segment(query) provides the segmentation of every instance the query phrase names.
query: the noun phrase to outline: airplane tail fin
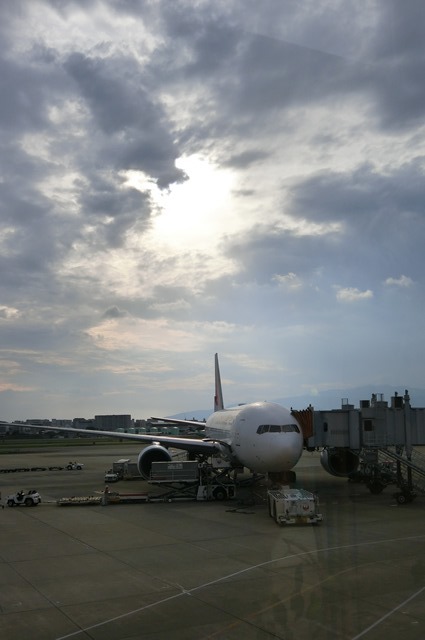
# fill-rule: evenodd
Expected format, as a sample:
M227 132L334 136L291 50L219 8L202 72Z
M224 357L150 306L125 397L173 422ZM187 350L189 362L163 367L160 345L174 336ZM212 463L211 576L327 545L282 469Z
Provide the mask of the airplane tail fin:
M215 357L215 385L214 408L214 412L224 409L223 397L221 383L221 379L218 359L218 355L216 352Z

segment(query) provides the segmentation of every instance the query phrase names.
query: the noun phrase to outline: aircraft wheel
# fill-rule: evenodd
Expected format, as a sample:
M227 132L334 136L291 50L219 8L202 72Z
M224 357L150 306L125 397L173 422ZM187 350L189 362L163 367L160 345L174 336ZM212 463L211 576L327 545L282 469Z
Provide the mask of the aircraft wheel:
M226 492L223 488L217 487L218 488L214 489L213 495L215 500L219 500L222 501L226 499Z
M293 484L296 482L296 472L292 471L290 471L288 473L289 481L292 485Z
M382 492L385 487L382 483L378 482L367 483L367 487L372 494L378 494L382 493Z

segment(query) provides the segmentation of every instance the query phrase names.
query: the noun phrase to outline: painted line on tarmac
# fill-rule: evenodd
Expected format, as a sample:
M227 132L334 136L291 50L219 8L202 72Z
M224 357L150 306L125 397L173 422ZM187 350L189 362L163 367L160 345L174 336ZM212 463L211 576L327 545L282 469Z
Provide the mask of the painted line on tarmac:
M401 603L379 619L374 623L368 627L359 634L353 637L351 640L357 640L365 635L374 628L394 613L414 599L424 591L425 591L425 585L415 593Z
M277 558L260 563L202 584L188 590L182 588L181 592L174 595L151 603L117 616L89 626L66 635L61 636L56 638L56 640L66 640L78 636L78 635L139 613L186 595L190 596L195 592L213 585L265 566L275 563L299 557L323 553L331 551L338 551L361 547L423 539L425 535L421 535L402 538L396 538L337 546L330 547L297 553ZM362 637L381 622L404 605L419 595L425 588L423 586L418 592L399 605L351 640L356 640Z

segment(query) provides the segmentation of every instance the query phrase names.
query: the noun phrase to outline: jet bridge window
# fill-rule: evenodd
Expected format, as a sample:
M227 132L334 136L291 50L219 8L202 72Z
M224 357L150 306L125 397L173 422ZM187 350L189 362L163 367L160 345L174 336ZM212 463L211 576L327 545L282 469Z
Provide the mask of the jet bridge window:
M257 434L262 434L267 432L278 433L300 432L298 426L295 424L289 424L285 425L260 425L257 430Z

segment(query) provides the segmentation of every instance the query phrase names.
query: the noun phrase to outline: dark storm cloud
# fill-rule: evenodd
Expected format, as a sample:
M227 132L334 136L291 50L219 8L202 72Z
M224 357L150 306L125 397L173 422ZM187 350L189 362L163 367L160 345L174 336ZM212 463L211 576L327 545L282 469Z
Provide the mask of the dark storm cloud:
M42 43L38 43L22 56L12 56L6 46L0 57L0 123L2 128L1 133L3 140L11 136L20 135L27 133L43 131L47 132L51 125L48 110L55 105L62 102L66 98L67 86L55 51L45 47Z
M117 169L128 169L141 170L156 178L160 188L167 187L170 183L180 181L185 178L183 172L175 168L174 161L180 155L172 140L169 124L159 102L154 101L144 86L141 70L133 60L117 58L108 59L90 58L80 53L73 53L64 64L66 70L76 83L82 96L92 115L94 126L99 128L109 139L106 143L104 161L110 163Z
M223 165L232 168L246 168L251 165L256 164L268 158L270 154L263 150L257 149L248 149L240 153L231 156L223 161Z
M122 246L127 232L136 224L140 234L151 215L149 198L134 189L122 188L123 179L111 173L130 168L141 169L157 180L159 186L164 187L183 178L183 173L175 168L174 162L178 152L172 140L169 124L159 104L155 103L141 85L139 70L134 61L112 56L106 60L91 59L79 53L72 54L61 65L61 55L38 42L18 61L5 57L1 59L1 83L0 122L2 126L3 150L0 163L3 182L0 186L0 214L3 223L10 225L11 231L3 240L3 250L0 262L4 264L2 287L9 283L16 287L23 287L43 273L46 278L50 275L54 283L55 262L65 258L75 240L88 242L92 251ZM62 109L70 95L75 100L75 81L80 90L81 104L88 106L93 121L85 123L91 134L81 139L50 121L49 109L55 106ZM75 180L72 187L81 216L66 216L60 205L39 192L38 181L55 176L60 177L71 169L83 170L84 180ZM27 153L19 142L26 133L44 136L54 162ZM83 225L89 220L95 225L95 233L88 239ZM68 287L76 283L72 278L68 278ZM70 121L71 127L84 124Z
M162 24L168 37L165 45L156 51L149 65L156 78L172 85L182 81L204 84L217 100L222 100L222 118L216 114L224 133L229 130L229 116L237 108L242 114L265 115L268 110L330 99L352 92L364 95L365 104L371 107L370 115L378 125L387 129L402 129L422 116L425 104L424 85L421 80L424 63L425 8L421 0L410 1L407 7L396 0L390 0L369 6L349 7L342 3L312 4L310 13L304 9L310 4L299 6L291 2L268 2L262 16L258 16L256 3L231 4L225 13L208 3L195 7L185 2L162 3L155 7L149 4L122 0L109 4L112 11L141 17L146 24ZM52 2L53 7L65 14L74 6L82 6L79 2ZM100 93L116 102L120 93L111 96L115 83L111 82L111 92L95 85L93 91L100 89ZM97 104L97 114L104 126L110 124L108 115ZM278 36L276 26L285 24L289 27L280 31L288 35L288 40ZM215 134L221 129L210 122ZM146 148L142 140L141 153Z
M65 69L77 84L82 95L88 104L99 127L107 134L111 134L126 128L142 124L145 117L145 125L152 125L155 120L154 110L141 87L134 87L132 78L137 70L133 60L124 60L91 58L79 53L74 53L66 61L64 65Z
M90 9L94 7L99 4L99 0L43 0L62 15L66 15L68 11L77 8L85 8Z
M52 203L36 189L30 180L22 180L22 170L28 163L23 162L20 167L21 171L14 177L0 184L0 217L1 221L0 234L2 250L0 254L0 270L2 274L0 285L0 291L5 292L9 286L15 290L26 289L30 283L34 287L36 281L42 277L47 279L57 258L62 257L62 252L66 244L66 227L55 225L54 220ZM15 163L19 164L15 155Z
M364 62L369 63L377 109L374 115L381 126L388 130L402 131L421 122L425 114L425 86L423 80L423 72L425 64L425 4L420 0L412 0L407 3L402 3L397 0L379 3L379 27L370 41L369 46L363 57Z
M183 86L190 100L191 118L183 129L177 129L176 135L180 145L184 147L187 153L196 153L201 148L206 149L210 140L213 148L215 140L226 139L236 124L235 113L229 114L229 101L238 81L235 75L239 43L246 36L240 28L235 29L210 5L202 5L195 10L184 3L166 3L162 5L161 20L168 37L153 54L149 64L149 77L159 80L169 92L179 94Z
M197 98L191 105L191 121L183 130L178 132L179 143L192 151L208 147L209 141L217 154L217 141L222 141L221 161L229 154L225 147L231 148L237 166L238 161L244 161L244 145L265 157L266 152L261 142L265 132L273 126L273 119L278 115L281 134L289 124L281 117L295 107L315 107L332 103L337 107L337 101L351 94L363 94L368 103L372 94L370 71L363 63L324 51L318 51L305 46L247 31L240 27L226 25L223 20L213 18L208 21L202 13L196 16L185 14L176 21L173 10L164 13L168 31L174 38L152 55L150 77L160 77L169 90L184 83L191 95ZM235 142L240 146L236 154L234 148ZM258 151L254 149L258 140Z
M43 75L37 70L26 68L3 59L0 63L0 91L2 97L0 101L0 122L7 131L14 130L34 130L46 125L45 95L43 88Z
M204 15L194 16L188 21L187 14L183 23L175 22L174 14L170 11L167 15L167 30L174 36L184 38L184 43L190 54L188 61L181 70L186 79L190 80L191 76L208 81L208 88L222 92L222 97L232 101L241 111L271 109L306 100L328 96L330 91L341 90L350 84L351 80L359 71L354 61L325 51L319 51L304 45L257 33L252 33L235 24L231 26L222 20L206 20Z
M121 311L117 306L113 306L113 307L108 308L104 313L102 317L105 319L115 319L125 317L128 315L126 311Z
M407 62L422 57L425 45L424 41L425 21L425 6L422 0L410 0L406 3L402 3L397 0L387 0L378 4L379 8L380 28L376 33L372 48L376 55L386 58L403 59Z
M309 219L315 222L343 221L352 228L359 227L364 231L377 232L382 225L393 228L409 223L413 216L420 221L423 217L423 204L425 200L425 157L418 157L408 163L380 172L370 164L363 165L350 172L324 171L302 180L291 188L291 199L288 212L295 216Z
M252 106L259 110L290 104L310 104L353 95L363 96L364 106L368 107L375 124L387 130L400 131L419 122L424 115L425 105L425 85L422 80L425 63L425 4L420 0L402 3L397 0L349 6L345 3L313 3L310 17L303 12L304 6L297 6L292 3L275 3L276 24L287 22L292 28L287 30L290 42L274 37L252 37L240 59L240 72L236 75L249 79L242 87L239 103L242 109ZM265 30L272 34L277 32L272 23L262 25ZM265 12L266 20L274 13Z
M41 363L49 359L48 351L55 350L62 351L65 344L69 345L70 341L74 342L77 338L75 327L63 325L61 326L53 325L44 321L44 319L34 315L32 318L27 316L21 319L5 325L1 332L3 349L12 350L17 350L24 355L26 350L34 352L29 354L29 359ZM22 358L18 352L14 357L19 360ZM39 354L46 350L44 357Z
M229 112L239 112L240 120L233 125L240 134L248 124L252 131L264 127L266 118L272 117L276 113L298 107L308 108L322 106L333 106L337 115L343 103L351 97L360 100L359 105L368 112L369 122L364 125L372 130L376 127L396 132L404 130L423 117L425 108L425 86L421 79L425 62L425 45L416 54L416 58L408 57L398 60L387 59L380 61L372 56L368 60L366 55L359 59L349 58L264 36L244 37L237 56L231 63L233 74L240 81L235 83L230 76L227 83L223 81L218 86ZM422 40L425 44L425 26Z
M191 14L180 3L164 9L162 17L173 40L154 57L152 64L170 84L182 80L204 84L212 101L202 102L209 114L209 130L204 130L200 114L198 124L194 118L194 128L205 140L210 136L235 136L264 127L264 119L274 111L300 106L334 105L338 110L338 101L357 96L363 108L368 111L370 128L377 127L400 132L423 117L425 106L425 85L422 80L425 57L425 5L415 2L409 5L409 11L399 2L375 4L372 14L350 11L345 24L340 25L340 15L336 7L317 7L313 18L302 15L303 29L295 33L299 43L244 30L245 21L241 14L237 20L234 13L231 25L204 10ZM278 4L275 8L276 15L288 21L295 10L293 6ZM183 65L177 51L182 45L188 54ZM367 22L368 16L379 29L373 28Z
M172 353L181 332L206 362L218 346L229 353L270 355L270 371L292 347L299 372L286 380L290 384L335 380L335 363L329 364L335 351L360 376L390 371L387 355L394 352L395 336L408 333L413 349L402 348L395 371L405 365L407 351L417 354L421 347L423 303L424 186L422 147L424 104L424 3L366 0L348 5L344 0L281 0L212 2L128 0L17 0L2 3L0 26L0 116L2 151L0 161L0 287L1 343L26 352L15 357L29 377L14 376L12 383L40 386L31 414L50 389L64 386L57 411L64 412L63 398L69 393L68 413L92 392L98 399L87 406L88 414L98 411L105 385L95 369L124 370L147 358L180 371L187 354L173 361ZM228 179L215 213L202 199L203 179L194 172L183 190L173 189L162 199L155 188L139 191L147 181L164 189L185 178L174 161L196 152L215 177ZM173 379L167 379L153 402L154 390L137 381L144 401L163 407L173 399ZM196 216L195 202L210 234L203 245L186 216ZM160 207L177 204L174 238L164 227ZM129 389L133 383L125 373L108 378L108 390ZM376 343L388 338L381 358L376 358ZM194 385L188 383L189 397L179 393L179 402L190 403ZM0 361L2 378L10 384L7 362ZM148 406L136 404L124 410L143 414ZM19 419L24 405L18 402L9 412ZM131 168L144 173L139 183L132 181ZM410 322L419 326L405 332L407 307ZM296 327L293 341L288 339L288 325ZM308 367L302 367L303 354L308 353ZM71 378L87 381L87 389Z
M238 27L238 22L231 19L228 13L224 12L212 3L200 3L196 10L190 3L177 1L172 3L163 3L160 15L165 32L170 39L170 44L181 48L181 44L190 45L194 55L189 61L188 70L198 69L202 71L206 69L214 69L220 67L225 60L231 58L237 47L238 41L235 31ZM207 55L208 50L211 55Z
M298 275L307 276L325 263L331 263L335 258L335 252L339 252L332 238L325 236L300 236L290 232L278 231L273 227L262 226L255 229L246 236L241 235L227 243L227 254L239 262L242 268L239 274L235 279L239 282L255 282L261 285L271 282L274 275L293 272Z
M295 219L316 224L342 223L340 230L317 233L313 231L301 233L265 225L259 226L248 234L229 239L226 244L227 255L239 261L241 266L240 281L270 282L274 275L292 273L311 280L315 278L315 274L319 269L329 277L343 282L355 275L356 283L366 287L372 282L379 282L392 272L405 273L421 279L423 264L421 247L425 241L425 219L422 206L425 199L424 158L420 157L397 168L380 173L370 165L364 165L351 172L322 172L300 181L291 187L291 198L282 213L289 214Z
M95 241L99 249L104 245L114 248L122 246L125 240L125 235L136 223L140 233L147 226L151 212L148 196L133 188L122 188L121 181L117 180L111 175L105 176L95 172L89 180L78 183L79 189L79 202L82 218L86 221L96 225L96 232Z
M239 73L246 81L240 87L236 104L243 112L251 110L259 111L282 108L308 101L327 99L334 93L341 90L348 85L347 73L351 76L349 64L338 56L309 49L305 47L262 36L255 35L247 39L244 55L240 58Z

